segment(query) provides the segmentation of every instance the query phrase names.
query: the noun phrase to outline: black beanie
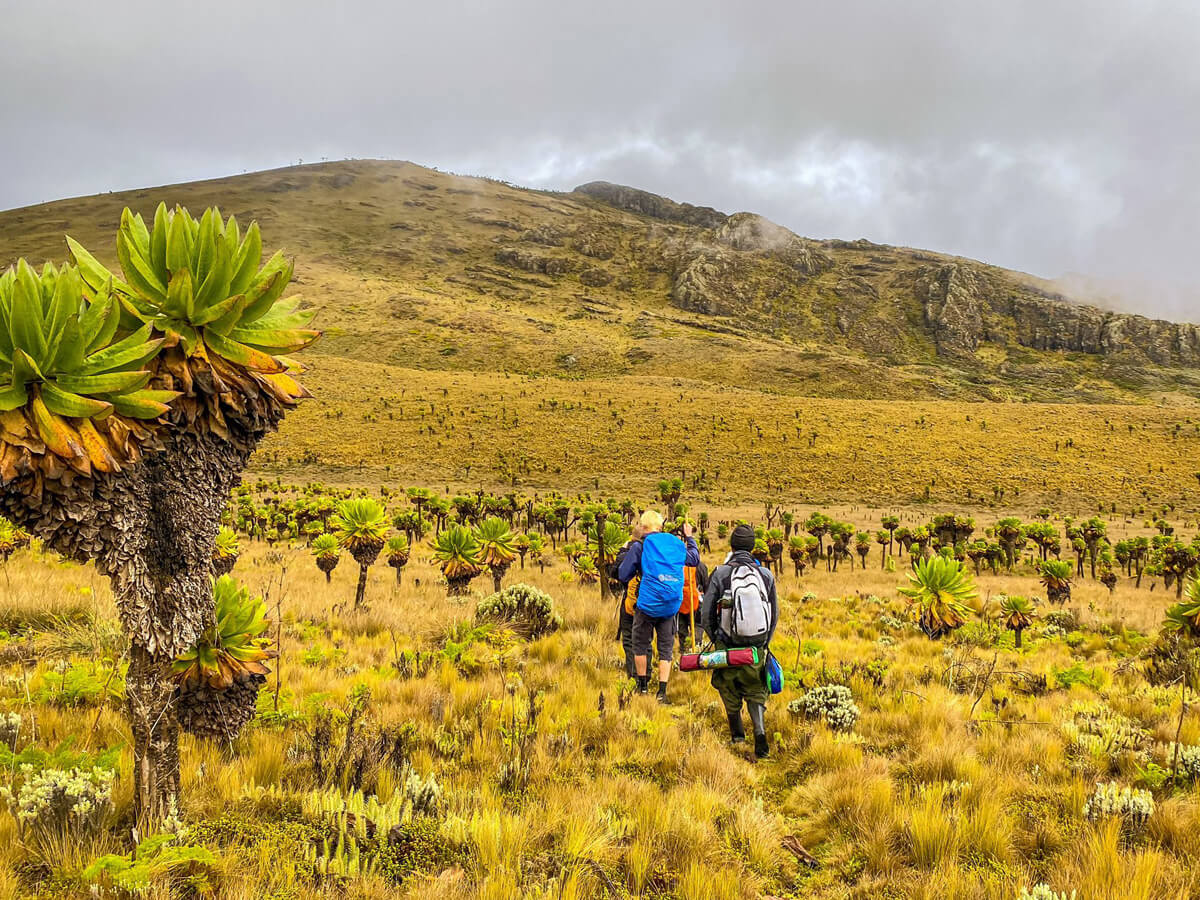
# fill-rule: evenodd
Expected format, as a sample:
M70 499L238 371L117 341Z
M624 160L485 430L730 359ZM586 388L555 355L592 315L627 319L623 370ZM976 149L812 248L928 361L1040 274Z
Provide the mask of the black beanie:
M741 524L733 529L730 536L730 542L732 549L737 550L752 551L755 544L755 534L753 529L749 525Z

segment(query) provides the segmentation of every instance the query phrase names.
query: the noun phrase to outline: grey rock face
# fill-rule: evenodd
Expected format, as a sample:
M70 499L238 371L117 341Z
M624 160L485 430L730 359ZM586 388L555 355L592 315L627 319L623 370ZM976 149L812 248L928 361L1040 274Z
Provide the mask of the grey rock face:
M679 203L668 198L631 187L597 180L574 188L575 192L585 194L616 208L665 221L710 228L720 225L726 218L725 214L709 207L700 207L685 203Z
M762 299L785 297L809 279L832 267L833 259L821 247L762 217L748 213L738 213L729 217L713 231L711 241L701 240L694 242L676 256L672 296L675 306L691 311L722 315L734 315L745 312L755 295Z
M1200 326L1153 320L1140 316L1112 312L998 278L981 268L963 262L923 267L918 271L914 288L923 305L925 322L933 334L939 355L952 357L973 354L984 340L1006 343L1010 338L1023 347L1038 350L1080 352L1102 355L1128 354L1165 366L1194 366L1200 363Z
M805 240L787 229L756 214L741 212L728 217L715 231L715 238L717 242L739 251L750 252L773 253L784 259L798 271L805 275L816 275L832 267L833 259L814 242Z
M505 247L495 251L495 259L500 263L525 271L545 274L553 276L563 274L571 269L571 264L569 260L558 257L541 255L517 247Z

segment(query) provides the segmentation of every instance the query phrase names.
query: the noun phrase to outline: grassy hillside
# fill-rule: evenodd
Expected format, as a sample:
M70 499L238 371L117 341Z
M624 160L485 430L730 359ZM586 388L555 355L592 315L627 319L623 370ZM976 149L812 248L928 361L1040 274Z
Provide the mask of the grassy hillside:
M1032 508L1046 504L1064 512L1089 512L1116 504L1120 511L1171 505L1183 511L1199 509L1200 414L1183 409L1146 405L1090 405L843 400L798 397L661 377L570 380L491 373L449 373L392 367L313 354L308 378L317 399L301 406L259 452L259 467L291 481L310 477L357 484L514 485L523 489L594 490L617 495L648 493L661 475L683 476L696 493L722 504L773 498L818 503L854 498L887 505L931 501L965 506L999 502L1003 507Z
M112 236L125 204L148 215L160 200L197 209L211 204L261 223L268 245L296 254L295 290L320 309L325 338L307 357L317 400L293 416L258 461L264 468L305 463L310 477L529 486L635 488L677 469L698 478L723 502L777 492L794 500L870 499L978 502L978 498L1038 501L1064 494L1083 505L1192 502L1196 374L1131 356L1029 349L1003 330L1015 327L988 313L988 340L971 353L947 353L947 327L930 325L919 297L931 268L962 263L930 253L852 242L802 240L754 217L732 216L719 247L710 229L628 212L588 195L531 191L484 179L452 176L405 163L361 161L292 168L212 181L69 200L0 213L0 260L64 258L67 232L115 263ZM1024 276L970 263L969 278L1015 296L1037 289ZM976 400L1067 402L975 405Z

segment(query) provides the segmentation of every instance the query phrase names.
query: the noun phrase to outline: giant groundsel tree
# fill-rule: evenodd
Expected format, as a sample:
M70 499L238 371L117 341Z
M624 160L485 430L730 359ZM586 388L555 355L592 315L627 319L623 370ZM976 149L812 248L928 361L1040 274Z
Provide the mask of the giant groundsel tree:
M213 621L212 560L222 511L255 446L307 392L292 376L295 367L284 355L308 346L319 334L307 328L313 313L299 310L299 299L281 299L293 269L280 253L263 264L260 231L253 223L245 232L213 208L197 219L181 208L171 211L160 204L151 227L127 209L122 216L115 247L120 276L68 237L75 264L35 270L22 260L0 278L0 511L66 557L94 564L110 580L131 646L126 699L134 743L135 799L139 815L155 821L171 810L179 790L178 729L168 674L173 660L192 646Z

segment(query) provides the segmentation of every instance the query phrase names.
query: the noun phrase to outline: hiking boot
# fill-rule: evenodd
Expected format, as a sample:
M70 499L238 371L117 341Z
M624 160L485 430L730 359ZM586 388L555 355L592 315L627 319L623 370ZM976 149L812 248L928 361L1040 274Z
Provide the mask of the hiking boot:
M740 709L737 713L731 714L727 714L731 744L745 743L746 738Z
M667 693L667 682L661 680L658 685L658 689L656 697L659 703L668 704Z
M648 694L648 676L636 676L637 692L640 694Z
M765 734L758 734L756 733L754 737L754 751L756 759L763 759L769 756L770 750L767 738Z
M757 703L747 702L747 706L750 716L754 733L755 756L760 759L769 756L769 746L766 735L764 718L765 706Z

